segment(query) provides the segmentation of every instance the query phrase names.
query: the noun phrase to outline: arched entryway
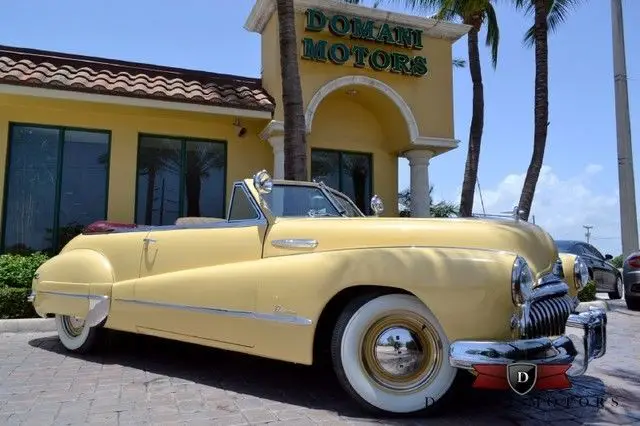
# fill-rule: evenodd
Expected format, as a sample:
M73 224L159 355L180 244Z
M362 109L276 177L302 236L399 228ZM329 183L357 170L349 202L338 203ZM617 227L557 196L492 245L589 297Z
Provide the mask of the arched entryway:
M431 146L423 144L425 139L420 137L415 116L405 100L390 86L376 79L366 76L354 75L340 77L324 84L315 92L307 104L305 114L309 152L309 168L311 177L348 194L364 212L369 212L369 200L374 193L380 195L386 203L388 217L397 215L398 168L398 156L404 156L409 159L411 171L412 217L427 217L429 213L429 192L428 163L434 152ZM281 122L272 121L263 132L263 138L268 139L274 148L274 177L283 177L283 127Z

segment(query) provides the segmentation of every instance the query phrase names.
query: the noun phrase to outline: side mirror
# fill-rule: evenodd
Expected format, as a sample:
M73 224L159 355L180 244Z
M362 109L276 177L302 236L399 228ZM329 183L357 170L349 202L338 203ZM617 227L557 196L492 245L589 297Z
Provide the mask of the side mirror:
M273 187L272 179L266 170L262 170L254 175L253 180L253 184L257 191L261 194L265 194L270 193Z
M373 212L375 216L379 216L384 210L384 205L382 200L378 195L374 195L371 199L370 204L371 209Z
M605 256L605 260L612 260L613 258L613 256L609 254L606 254Z

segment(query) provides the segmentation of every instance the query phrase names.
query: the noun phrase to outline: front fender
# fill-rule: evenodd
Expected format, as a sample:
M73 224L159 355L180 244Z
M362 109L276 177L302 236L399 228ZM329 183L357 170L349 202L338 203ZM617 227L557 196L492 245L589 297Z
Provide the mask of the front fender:
M47 261L37 270L32 283L33 302L36 312L43 317L49 314L56 314L71 315L87 319L91 326L102 322L108 313L114 274L110 263L106 257L100 253L89 249L77 249L63 252Z
M311 351L315 328L324 308L336 294L350 287L365 285L397 288L413 293L432 311L441 324L450 341L461 339L506 339L511 337L510 321L514 311L510 288L511 272L515 254L497 250L452 248L428 248L406 247L344 250L302 254L269 258L261 260L258 312L288 312L311 321L311 326L296 329L296 339L290 339L291 344L300 347L287 349L294 351Z

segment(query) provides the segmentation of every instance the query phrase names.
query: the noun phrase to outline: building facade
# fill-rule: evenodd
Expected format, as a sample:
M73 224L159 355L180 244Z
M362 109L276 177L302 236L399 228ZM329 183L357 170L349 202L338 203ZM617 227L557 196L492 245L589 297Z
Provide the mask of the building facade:
M183 216L224 217L232 183L264 168L280 179L284 170L282 90L275 0L257 0L244 27L261 35L262 75L259 79L28 49L0 46L0 162L5 172L0 174L1 213L0 250L7 252L41 250L55 252L86 225L100 219L154 225L171 224ZM412 215L425 217L429 215L428 166L431 159L458 146L453 134L452 44L466 33L469 27L327 0L295 0L300 72L305 106L310 176L346 193L367 213L369 200L374 193L389 201L387 215L397 215L397 157L408 157L411 169Z

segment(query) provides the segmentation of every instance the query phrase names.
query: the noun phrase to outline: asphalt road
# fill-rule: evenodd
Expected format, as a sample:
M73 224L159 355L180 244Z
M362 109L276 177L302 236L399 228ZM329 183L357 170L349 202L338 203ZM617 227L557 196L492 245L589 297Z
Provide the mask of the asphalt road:
M113 334L104 352L98 356L69 356L52 333L0 335L0 425L34 425L135 424L242 425L253 424L308 425L320 423L329 425L350 424L521 425L545 424L640 424L640 312L629 312L622 302L611 302L612 310L609 314L609 347L605 358L593 362L587 375L575 380L571 390L524 397L508 392L462 390L440 416L428 419L372 419L354 405L326 370L294 365L152 338Z

